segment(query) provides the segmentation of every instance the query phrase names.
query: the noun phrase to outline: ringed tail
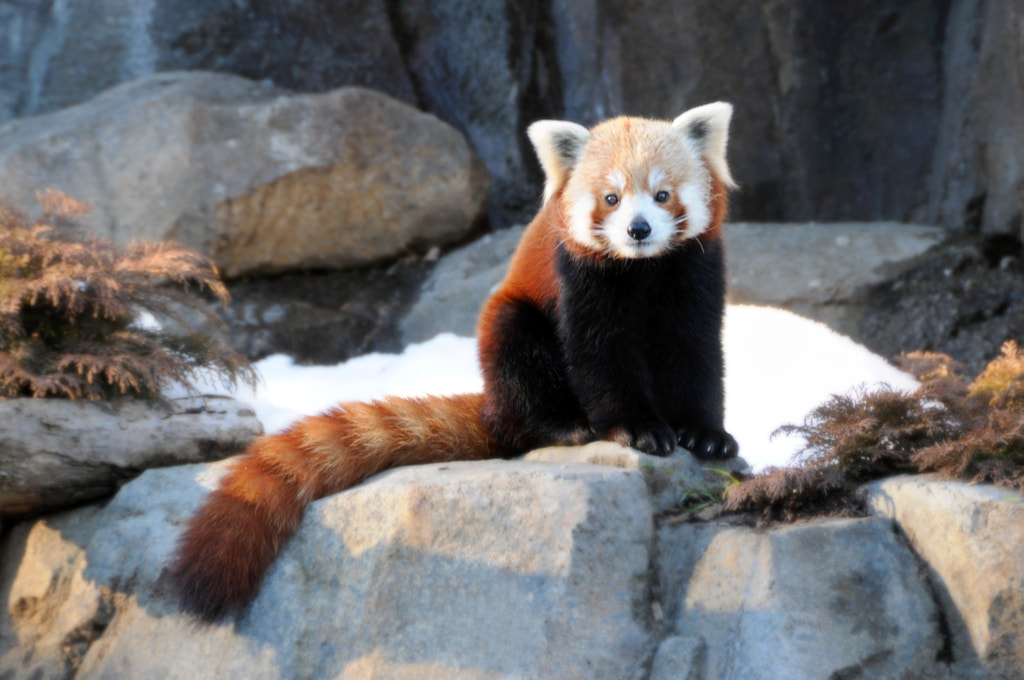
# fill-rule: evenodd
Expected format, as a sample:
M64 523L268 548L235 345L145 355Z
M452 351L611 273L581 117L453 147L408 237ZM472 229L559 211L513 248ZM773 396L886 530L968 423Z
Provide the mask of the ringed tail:
M298 529L305 507L315 500L346 489L383 470L402 465L500 457L499 446L480 417L483 395L472 394L441 397L389 398L368 403L342 403L325 412L299 420L282 433L258 438L233 464L179 538L168 576L183 609L211 622L245 605L255 595L266 572L288 538Z

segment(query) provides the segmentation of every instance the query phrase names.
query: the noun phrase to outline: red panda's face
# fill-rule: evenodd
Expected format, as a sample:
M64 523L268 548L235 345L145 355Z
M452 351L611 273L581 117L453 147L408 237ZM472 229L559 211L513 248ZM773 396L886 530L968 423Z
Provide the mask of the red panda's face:
M570 238L588 249L619 258L640 258L660 255L682 241L698 236L707 228L710 220L709 201L710 177L699 156L669 124L635 119L616 119L594 129L567 183L561 198L561 207L568 221Z
M559 208L567 224L568 238L588 252L621 259L656 257L683 242L700 236L711 227L712 173L727 187L733 184L724 160L725 140L731 108L728 104L711 104L688 112L671 123L634 118L617 118L588 130L572 123L545 121L533 125L529 131L547 175L546 200L558 193Z

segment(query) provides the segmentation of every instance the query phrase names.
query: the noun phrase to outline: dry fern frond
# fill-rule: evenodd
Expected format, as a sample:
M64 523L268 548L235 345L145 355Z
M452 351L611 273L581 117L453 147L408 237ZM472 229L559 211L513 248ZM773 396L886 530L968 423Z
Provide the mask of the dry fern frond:
M858 507L857 490L864 482L900 473L932 472L949 479L990 483L1024 491L1024 355L1013 340L1003 344L1001 357L995 358L971 384L960 373L961 367L949 356L919 351L899 357L898 364L921 380L921 385L912 395L885 387L869 393L862 389L847 395L835 395L811 412L802 425L786 425L780 432L803 436L806 446L795 458L796 467L768 470L727 490L727 510L758 512L764 520L783 520L854 512Z
M194 293L203 291L226 303L229 296L212 262L190 249L174 243L133 243L124 250L109 242L76 235L67 230L87 207L59 192L50 190L37 194L43 216L33 223L15 209L0 204L0 397L32 396L99 399L126 393L155 398L169 383L179 383L192 391L198 379L214 377L227 384L255 384L258 375L246 359L229 349L221 337L197 335L181 310L195 311L211 319L216 317L205 301ZM140 321L143 312L168 320L181 331L175 334L144 328Z

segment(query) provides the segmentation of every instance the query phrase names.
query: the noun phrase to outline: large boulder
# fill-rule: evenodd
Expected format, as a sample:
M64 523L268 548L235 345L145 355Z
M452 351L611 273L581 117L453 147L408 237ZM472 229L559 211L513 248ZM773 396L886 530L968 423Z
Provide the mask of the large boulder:
M157 403L128 398L111 401L72 401L57 399L0 399L0 517L10 517L67 507L112 494L122 483L149 468L215 460L239 453L264 430L251 407L226 397L187 397Z
M544 102L549 94L531 86L537 66L531 54L540 28L542 3L531 0L509 4L505 0L436 2L369 0L345 0L329 3L260 3L232 0L152 0L141 4L132 0L70 0L48 10L36 3L0 12L0 34L11 34L15 39L0 42L0 119L44 113L82 102L123 81L172 70L208 70L232 73L295 90L320 92L351 85L371 88L430 111L466 134L496 180L491 201L498 222L509 212L521 218L533 208L535 190L525 178L526 148L522 129L537 116L523 117L524 101Z
M238 619L219 625L197 627L160 597L158 581L180 527L197 506L215 471L194 467L150 471L124 488L106 508L61 516L13 530L10 555L23 551L20 570L6 554L0 566L0 586L11 604L0 616L0 667L13 677L59 678L70 669L77 678L361 678L632 678L654 643L641 613L654 525L640 474L611 468L493 461L476 464L458 463L397 470L375 478L373 482L312 504L303 524L268 574L259 597ZM71 645L66 641L75 630L88 631Z
M161 74L121 85L84 104L59 112L10 122L0 128L0 185L13 204L30 209L37 191L53 186L93 206L84 223L95 234L123 242L135 239L180 241L212 257L225 276L319 267L349 267L394 258L408 251L464 239L481 216L488 187L487 173L460 133L431 116L383 95L362 88L344 88L323 94L297 95L264 84L229 75L196 72Z

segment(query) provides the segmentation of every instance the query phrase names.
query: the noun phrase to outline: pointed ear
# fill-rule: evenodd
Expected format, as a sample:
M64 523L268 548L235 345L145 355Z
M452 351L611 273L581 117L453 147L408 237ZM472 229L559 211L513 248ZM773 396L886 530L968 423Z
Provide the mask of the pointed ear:
M543 120L536 122L529 126L527 133L534 146L546 177L544 196L545 203L562 185L579 158L585 145L590 137L590 132L585 128L572 122Z
M706 160L712 173L724 182L727 187L733 188L737 186L730 174L726 160L726 150L728 138L728 130L733 110L732 104L716 102L688 110L673 121L672 126L681 131L686 138Z

